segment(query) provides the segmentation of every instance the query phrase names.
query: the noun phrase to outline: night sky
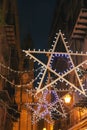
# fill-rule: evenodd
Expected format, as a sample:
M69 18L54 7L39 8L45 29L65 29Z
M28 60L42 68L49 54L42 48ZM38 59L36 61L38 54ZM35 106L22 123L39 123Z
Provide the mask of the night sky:
M28 35L26 34L30 34L33 41L34 47L34 48L38 49L41 48L39 49L44 49L46 48L47 50L48 44L48 37L50 30L52 22L52 20L54 12L56 5L56 0L18 0L18 5L19 21L20 26L21 42L22 45L23 39Z

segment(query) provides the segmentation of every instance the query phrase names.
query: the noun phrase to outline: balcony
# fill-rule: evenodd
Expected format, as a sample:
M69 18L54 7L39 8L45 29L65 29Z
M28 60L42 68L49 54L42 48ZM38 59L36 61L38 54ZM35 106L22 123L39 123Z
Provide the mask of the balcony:
M73 122L71 122L69 127L68 130L78 130L76 129L81 130L85 130L87 127L87 109L80 109L78 108L77 112L78 110L78 117L75 121L74 119ZM75 117L75 112L73 116Z
M12 45L13 44L14 46L15 42L15 37L14 26L10 25L5 25L4 28L4 33L5 31L7 41L9 45Z
M87 9L83 8L80 10L80 12L75 25L71 36L72 39L84 39L86 35L87 31Z

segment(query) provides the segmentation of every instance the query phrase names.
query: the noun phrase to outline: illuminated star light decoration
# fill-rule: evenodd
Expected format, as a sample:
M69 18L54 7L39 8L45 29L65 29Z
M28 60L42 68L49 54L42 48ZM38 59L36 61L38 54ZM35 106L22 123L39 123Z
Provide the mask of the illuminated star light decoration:
M84 96L87 96L86 92L87 90L86 90L84 82L82 82L81 78L78 72L82 66L86 65L87 67L87 60L85 60L87 57L87 54L87 53L79 53L71 51L69 48L68 42L66 42L66 41L63 34L62 34L60 30L59 29L59 33L56 34L55 41L53 41L52 49L51 49L48 51L42 50L44 51L38 50L37 52L34 48L34 50L23 50L24 53L25 51L26 56L28 56L34 60L34 62L39 63L37 64L43 66L44 69L43 72L39 78L38 86L37 86L35 95L38 95L38 93L42 93L42 95L45 90L49 90L50 86L54 91L54 88L57 90L60 89L64 89L63 85L64 87L64 84L66 89L67 87L67 90L73 89L73 90L78 92ZM48 61L47 64L46 64L34 55L36 54L40 55L42 54L49 55ZM55 64L55 59L57 59L58 63L65 63L65 62L67 63L64 69L59 69L55 67L54 62ZM86 58L83 58L84 60L80 62L81 63L75 64L74 61L75 61L73 57L77 56L82 57L86 57ZM57 51L56 49L58 46L60 38L61 38L63 46L64 46L64 51ZM60 104L59 104L62 110L62 112L65 116L64 109L62 106L61 101ZM72 78L73 74L74 75L77 82L75 82ZM47 83L45 85L45 79L48 79ZM52 76L53 80L50 80L50 79ZM49 75L48 73L50 73L50 77ZM47 109L48 105L46 108ZM54 64L54 68L53 66ZM55 87L53 86L57 86ZM61 100L61 97L60 98Z
M33 115L32 118L32 123L34 124L38 122L39 120L43 119L48 122L48 123L53 124L54 121L53 120L54 116L52 114L53 111L56 112L57 115L61 115L62 117L66 117L66 114L64 110L62 110L63 109L63 105L62 100L60 100L58 96L56 91L54 90L44 90L42 95L42 93L38 93L36 97L35 95L34 102L30 103L26 102L25 105L25 106L27 109L28 110L30 109L31 110ZM62 111L58 110L58 108L61 108L61 110ZM52 97L52 101L51 99ZM62 107L59 107L60 106Z

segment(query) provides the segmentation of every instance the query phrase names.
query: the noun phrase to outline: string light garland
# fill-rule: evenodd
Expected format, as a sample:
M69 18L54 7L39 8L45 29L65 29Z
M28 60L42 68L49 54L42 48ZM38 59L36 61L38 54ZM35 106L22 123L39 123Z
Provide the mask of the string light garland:
M12 114L11 112L11 115L8 111L8 109L12 111L13 111L19 115L21 114L21 112L15 109L10 106L4 101L1 99L0 100L0 105L2 105L6 110L6 114L12 119L17 120L17 118L15 118Z
M44 67L42 66L41 66L36 69L28 70L30 71L26 70L22 71L16 70L13 69L8 66L9 67L6 66L2 63L0 63L0 66L4 68L5 69L10 70L8 71L20 74L21 72L21 74L26 73L33 72L37 71L36 72L42 68Z
M16 84L11 81L6 78L8 77L6 77L1 74L0 75L1 78L5 80L5 82L7 82L11 85L18 88L21 87L26 87L32 84L38 79L41 72L38 73L40 74L36 75L38 76L33 79L30 79L32 80L28 83L24 84Z

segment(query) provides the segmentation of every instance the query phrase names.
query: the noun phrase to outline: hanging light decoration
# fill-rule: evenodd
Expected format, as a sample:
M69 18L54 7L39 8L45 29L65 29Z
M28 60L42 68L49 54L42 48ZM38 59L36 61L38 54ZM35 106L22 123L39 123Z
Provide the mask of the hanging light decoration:
M71 101L71 95L70 94L66 94L64 98L65 103L69 104Z
M48 130L45 128L43 128L43 130Z

